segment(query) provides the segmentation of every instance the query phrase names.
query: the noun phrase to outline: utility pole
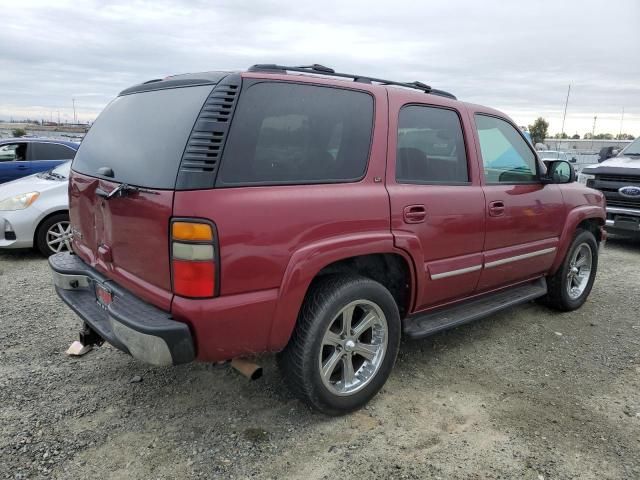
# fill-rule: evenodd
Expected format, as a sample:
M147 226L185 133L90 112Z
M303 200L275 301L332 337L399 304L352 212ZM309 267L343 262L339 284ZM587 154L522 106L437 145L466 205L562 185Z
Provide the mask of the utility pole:
M73 109L74 115L74 124L78 123L77 122L76 110L75 105L75 98L72 98Z
M594 121L592 131L592 138L591 149L593 149L593 144L594 140L595 130L596 125L597 115L594 116Z
M58 109L57 113L58 117L58 122L57 120L58 127L60 124L60 113Z
M618 139L621 140L622 131L623 127L624 113L624 106L622 109L621 121L620 125L620 129Z
M570 90L571 86L569 83L567 95L565 103L563 118L562 125L561 135L561 139L562 139L564 132L565 122L568 104L570 94Z

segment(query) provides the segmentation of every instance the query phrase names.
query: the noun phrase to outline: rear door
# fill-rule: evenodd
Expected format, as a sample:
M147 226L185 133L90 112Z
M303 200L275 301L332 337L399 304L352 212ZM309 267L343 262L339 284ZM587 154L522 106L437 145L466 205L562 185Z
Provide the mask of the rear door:
M543 184L540 180L540 165L534 152L517 127L507 120L492 113L475 112L472 118L475 126L474 131L483 171L483 188L486 201L486 234L484 248L484 266L478 287L479 291L494 289L541 275L549 269L554 259L565 216L565 209L561 193L557 185Z
M0 145L0 183L6 182L29 175L31 172L30 165L28 161L28 142L16 142L7 144Z
M434 104L405 104L392 96L390 100L390 124L387 187L390 197L392 230L396 245L410 252L416 263L418 278L416 311L469 296L475 290L481 271L485 223L483 191L480 184L470 124L465 112L437 103L440 99L433 98Z
M58 165L74 158L76 151L72 148L66 145L47 142L31 142L29 154L31 173L35 173L51 169Z
M105 108L83 140L74 160L70 180L70 215L74 237L74 249L81 258L134 293L161 308L169 310L172 297L169 258L169 226L172 213L175 184L180 163L189 135L212 86L202 86L163 89L121 95ZM124 184L130 186L108 200L106 195Z

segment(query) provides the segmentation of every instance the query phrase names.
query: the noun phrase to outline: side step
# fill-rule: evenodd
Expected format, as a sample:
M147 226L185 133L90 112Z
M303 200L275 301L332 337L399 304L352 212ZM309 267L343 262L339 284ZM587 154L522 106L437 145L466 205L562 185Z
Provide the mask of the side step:
M541 278L532 282L492 293L448 307L425 313L415 314L403 320L403 331L408 337L416 339L425 337L440 331L451 328L492 315L497 312L519 304L527 302L543 296L548 292L545 278Z

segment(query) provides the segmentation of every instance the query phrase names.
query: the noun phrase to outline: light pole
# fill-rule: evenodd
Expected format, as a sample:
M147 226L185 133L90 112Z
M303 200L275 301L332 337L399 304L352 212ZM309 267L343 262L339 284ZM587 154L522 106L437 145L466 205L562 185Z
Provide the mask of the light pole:
M74 124L77 124L77 120L75 104L75 98L72 98L73 109L74 115Z
M561 140L564 136L564 132L565 122L568 104L570 92L571 85L569 83L567 95L565 103L563 118L562 125L561 136Z
M592 138L591 136L592 141L591 145L591 149L593 149L593 145L595 133L596 122L597 120L597 115L595 115L594 118L593 126L592 131Z

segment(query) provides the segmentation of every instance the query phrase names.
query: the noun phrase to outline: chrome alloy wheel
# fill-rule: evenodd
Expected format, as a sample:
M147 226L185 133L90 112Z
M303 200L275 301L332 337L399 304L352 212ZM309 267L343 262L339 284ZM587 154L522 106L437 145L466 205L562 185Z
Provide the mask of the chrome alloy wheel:
M345 306L331 321L323 337L319 357L319 365L321 377L324 385L335 395L344 396L353 394L361 390L374 378L383 362L387 350L388 334L388 327L386 318L382 310L377 304L364 299L352 302Z
M67 250L67 251L71 251L71 238L72 240L70 221L61 221L52 225L46 232L46 242L50 250L55 253Z
M570 298L574 300L580 297L586 289L590 279L593 260L593 253L590 245L586 243L582 243L575 250L571 258L566 282L567 292Z

